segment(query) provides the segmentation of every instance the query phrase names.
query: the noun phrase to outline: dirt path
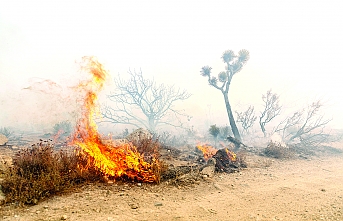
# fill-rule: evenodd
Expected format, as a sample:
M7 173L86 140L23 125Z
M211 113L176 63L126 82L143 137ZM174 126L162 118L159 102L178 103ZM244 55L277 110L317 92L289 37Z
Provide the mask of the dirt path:
M180 187L166 184L154 185L138 184L126 185L107 184L87 185L82 191L65 196L55 197L38 205L20 210L11 210L7 216L0 217L4 220L64 220L115 220L251 220L343 220L343 160L342 156L308 160L287 160L283 161L275 160L270 167L263 167L268 163L261 159L250 164L250 168L246 169L239 173L231 174L218 174L214 178L204 181L192 186Z

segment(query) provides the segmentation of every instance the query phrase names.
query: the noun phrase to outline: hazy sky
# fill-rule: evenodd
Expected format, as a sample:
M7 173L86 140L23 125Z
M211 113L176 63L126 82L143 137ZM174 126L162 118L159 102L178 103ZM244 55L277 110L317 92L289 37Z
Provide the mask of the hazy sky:
M67 93L64 88L80 80L81 76L77 69L77 62L82 56L91 55L96 56L105 66L113 77L118 74L125 75L129 68L143 71L144 76L155 78L159 82L167 82L187 89L193 96L182 105L194 115L200 116L199 121L209 112L213 115L213 123L221 124L215 119L226 119L225 109L220 92L208 86L206 79L200 76L201 66L210 65L216 74L225 69L220 57L225 50L231 49L237 52L242 48L250 51L250 59L242 71L233 78L230 96L234 109L242 110L249 104L255 105L258 111L262 106L261 95L271 88L281 96L281 103L288 108L300 108L317 99L322 99L326 106L326 116L334 119L331 126L342 128L343 94L342 79L343 61L343 4L340 0L324 1L309 0L283 1L244 0L236 1L176 1L151 0L147 1L109 1L93 0L89 1L9 0L1 0L0 13L0 126L27 120L25 116L19 117L22 111L36 114L37 99L29 106L30 96L25 95L25 88L33 83L47 79L55 82ZM59 111L51 107L52 101L47 109L42 108L44 112Z

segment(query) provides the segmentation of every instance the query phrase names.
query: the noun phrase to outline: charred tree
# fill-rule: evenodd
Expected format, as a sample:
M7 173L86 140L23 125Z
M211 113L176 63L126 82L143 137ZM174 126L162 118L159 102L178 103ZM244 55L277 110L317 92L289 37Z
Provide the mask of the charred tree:
M237 118L237 122L240 122L243 129L242 134L244 135L242 136L249 134L249 128L251 128L254 124L257 118L254 113L254 108L253 106L249 106L249 108L244 112L237 112L236 110Z
M283 139L285 139L287 143L296 143L302 146L317 146L328 141L330 134L324 132L325 127L332 119L324 119L324 115L320 114L319 112L322 105L319 101L314 102L305 109L296 112L291 116L279 123L274 131L282 134Z
M259 124L265 138L267 135L265 126L268 123L272 120L277 116L280 115L281 107L279 104L279 97L276 93L272 93L272 91L270 90L268 91L267 91L266 95L262 95L262 99L264 103L264 109L261 113L260 117L259 118Z

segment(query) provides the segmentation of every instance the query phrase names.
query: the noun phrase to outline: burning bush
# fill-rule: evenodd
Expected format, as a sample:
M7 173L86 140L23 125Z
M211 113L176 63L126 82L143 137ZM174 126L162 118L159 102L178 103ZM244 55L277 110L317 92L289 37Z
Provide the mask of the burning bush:
M57 193L65 191L75 186L91 180L99 179L100 173L96 171L81 171L78 166L86 162L82 156L75 151L60 150L59 152L54 152L53 145L50 141L41 141L41 142L19 152L15 156L13 160L13 166L6 169L3 182L1 183L2 189L6 196L5 203L14 202L20 205L25 204L37 204L39 201Z

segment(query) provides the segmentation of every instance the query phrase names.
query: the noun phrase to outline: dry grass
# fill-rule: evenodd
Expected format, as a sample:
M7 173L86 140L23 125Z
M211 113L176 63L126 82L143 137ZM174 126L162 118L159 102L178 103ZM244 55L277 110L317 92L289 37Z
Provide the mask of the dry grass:
M41 141L30 148L24 149L18 152L13 159L13 166L9 166L5 171L1 185L4 193L6 197L4 203L14 203L18 205L29 204L36 204L40 201L57 194L71 189L85 182L95 180L99 178L100 174L95 171L82 171L79 169L79 165L87 161L81 155L77 154L77 151L62 151L54 152L53 144L48 141Z

